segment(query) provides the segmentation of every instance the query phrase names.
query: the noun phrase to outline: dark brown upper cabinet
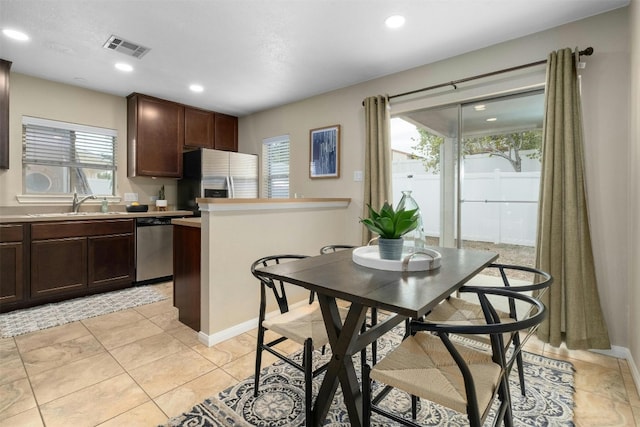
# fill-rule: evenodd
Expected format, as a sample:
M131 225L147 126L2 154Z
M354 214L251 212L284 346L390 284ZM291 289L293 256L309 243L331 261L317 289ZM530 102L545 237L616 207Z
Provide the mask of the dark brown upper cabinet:
M128 176L174 177L179 178L182 174L182 154L185 134L184 105L140 94L135 93L128 96L128 160Z
M219 113L215 113L215 143L214 148L219 150L234 151L238 151L238 119L237 117Z
M185 106L184 110L185 132L184 144L186 147L214 149L214 113L212 112L191 107Z
M9 169L9 97L10 93L9 89L10 71L12 62L0 59L0 169Z

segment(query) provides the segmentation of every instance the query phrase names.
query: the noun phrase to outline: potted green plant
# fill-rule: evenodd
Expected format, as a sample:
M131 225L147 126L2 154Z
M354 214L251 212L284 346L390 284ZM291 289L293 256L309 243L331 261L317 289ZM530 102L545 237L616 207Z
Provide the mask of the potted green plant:
M156 207L161 211L165 211L167 208L167 201L165 197L165 189L164 185L162 185L158 193L158 198L156 201Z
M380 210L376 211L368 204L369 217L360 220L370 231L379 235L378 241L380 254L380 259L399 260L402 254L403 240L402 236L418 227L418 222L419 216L418 209L406 209L400 205L396 210L386 201Z

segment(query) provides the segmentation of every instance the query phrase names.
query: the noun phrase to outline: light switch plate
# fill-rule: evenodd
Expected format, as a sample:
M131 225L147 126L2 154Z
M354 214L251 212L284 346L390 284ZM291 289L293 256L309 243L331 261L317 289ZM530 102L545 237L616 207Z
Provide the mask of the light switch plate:
M357 182L363 181L363 171L354 171L353 175L353 179L356 183Z

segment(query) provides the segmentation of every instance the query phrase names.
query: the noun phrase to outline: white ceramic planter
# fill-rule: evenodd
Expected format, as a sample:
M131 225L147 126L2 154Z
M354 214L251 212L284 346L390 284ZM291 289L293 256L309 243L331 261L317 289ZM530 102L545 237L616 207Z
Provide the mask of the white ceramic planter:
M157 207L159 211L166 211L167 209L167 200L163 200L159 199L160 200L156 200L156 207Z

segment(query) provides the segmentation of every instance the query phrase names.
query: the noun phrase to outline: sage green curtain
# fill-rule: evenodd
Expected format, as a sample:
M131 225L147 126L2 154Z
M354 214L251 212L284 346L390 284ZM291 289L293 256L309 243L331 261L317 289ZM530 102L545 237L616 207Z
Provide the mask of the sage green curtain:
M367 204L378 210L385 201L392 201L391 172L390 121L390 114L387 96L378 95L364 99L365 121L365 155L364 178L364 206L362 218L369 217ZM363 225L363 244L367 244L373 235Z
M537 243L536 266L554 276L554 282L542 298L549 311L549 316L538 330L538 337L556 347L564 340L568 349L610 348L609 339L599 300L589 227L584 180L582 124L579 91L575 60L571 50L567 48L550 54L548 58L545 100L545 120L543 132L543 147Z

